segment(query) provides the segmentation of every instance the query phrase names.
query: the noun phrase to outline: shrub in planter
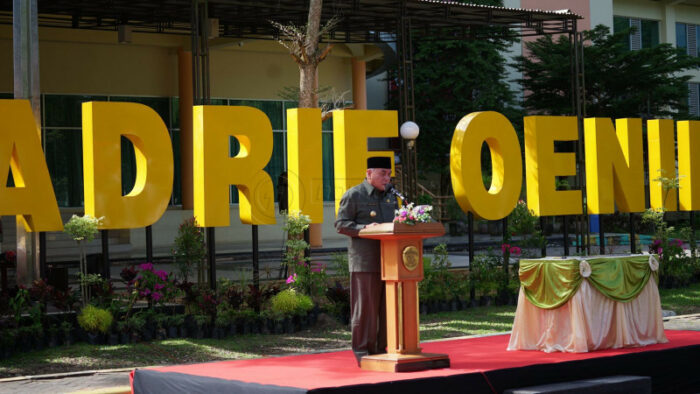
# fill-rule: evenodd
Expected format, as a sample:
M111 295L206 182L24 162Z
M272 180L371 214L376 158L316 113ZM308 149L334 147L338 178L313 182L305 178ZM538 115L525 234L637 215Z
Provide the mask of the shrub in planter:
M328 308L332 315L337 317L344 324L348 324L350 319L350 293L349 288L345 287L338 281L336 281L334 286L327 288L326 295L331 302ZM313 324L314 323L313 319L310 319L309 324Z
M170 338L174 338L178 337L179 329L184 325L185 319L185 314L175 314L167 317L167 321L166 321L168 336Z
M131 340L133 342L137 342L141 339L141 335L142 331L146 324L146 319L141 313L137 313L133 315L126 318L126 325L127 329L130 334Z
M281 316L290 317L296 315L303 315L309 312L313 307L313 303L310 297L297 291L294 289L288 289L280 292L271 298L270 303L271 309L273 313L283 315Z
M68 321L64 321L60 323L60 328L62 339L63 345L69 346L74 343L73 331L74 327L72 323Z
M211 322L211 318L209 315L205 315L199 314L201 315L194 315L193 318L195 324L194 331L192 334L194 338L200 339L203 338L208 337L208 327Z
M10 328L0 331L0 359L8 358L11 357L14 352L16 346L17 338L17 329Z
M155 327L155 340L162 340L167 339L167 328L166 330L167 324L168 316L163 313L157 313L152 316L153 323Z
M93 344L96 344L99 340L98 335L107 333L112 325L113 321L113 316L108 310L96 307L92 305L88 305L83 308L78 316L78 323L88 334L88 341Z

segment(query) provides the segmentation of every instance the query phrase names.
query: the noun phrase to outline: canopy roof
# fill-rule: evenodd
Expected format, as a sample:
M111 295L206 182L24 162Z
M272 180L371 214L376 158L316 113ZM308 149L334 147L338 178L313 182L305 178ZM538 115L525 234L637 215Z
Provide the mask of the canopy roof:
M467 4L453 1L425 0L328 0L323 3L322 22L335 16L339 18L337 28L322 40L329 42L374 42L392 40L382 33L396 33L398 22L402 16L409 17L412 29L422 36L443 36L447 38L477 37L481 35L476 27L486 25L504 27L503 32L512 35L534 35L570 32L579 16L566 10L556 11L532 10ZM136 32L191 34L192 0L153 0L145 1L123 0L39 0L39 26L84 29L116 30L118 25L126 24L132 26ZM308 15L308 1L292 0L269 0L265 1L239 0L199 0L199 3L207 3L208 16L219 20L219 36L243 38L272 39L278 34L269 21L304 25ZM12 0L0 0L0 23L12 24Z

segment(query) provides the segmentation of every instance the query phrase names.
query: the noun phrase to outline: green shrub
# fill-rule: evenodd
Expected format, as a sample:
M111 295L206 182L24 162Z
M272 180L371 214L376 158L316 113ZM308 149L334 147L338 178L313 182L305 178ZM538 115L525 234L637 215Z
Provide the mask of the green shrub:
M99 308L91 305L87 305L82 310L78 316L78 322L81 327L88 332L95 333L99 332L106 333L109 331L113 321L113 316L108 310Z
M310 297L293 289L288 289L280 292L271 298L271 309L273 313L281 316L302 315L306 313L313 308L313 303Z
M186 281L193 268L196 267L198 276L198 283L201 284L205 282L205 266L203 263L206 256L206 248L203 230L198 227L194 217L186 220L179 226L177 235L174 241L175 246L172 252L173 254L175 263L178 269L181 280Z

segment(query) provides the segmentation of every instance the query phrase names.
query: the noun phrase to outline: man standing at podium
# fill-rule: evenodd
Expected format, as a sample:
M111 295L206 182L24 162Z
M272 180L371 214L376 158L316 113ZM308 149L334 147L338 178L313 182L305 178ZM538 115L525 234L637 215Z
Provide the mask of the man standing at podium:
M374 226L379 223L394 221L394 210L398 208L396 197L385 189L391 178L391 159L387 157L370 157L367 161L366 179L361 183L349 189L341 199L335 224L336 230L340 233L350 237L350 244L348 249L350 281L352 349L359 364L363 355L384 353L387 344L386 331L386 313L385 290L381 277L381 256L379 240L359 238L358 234L361 229Z

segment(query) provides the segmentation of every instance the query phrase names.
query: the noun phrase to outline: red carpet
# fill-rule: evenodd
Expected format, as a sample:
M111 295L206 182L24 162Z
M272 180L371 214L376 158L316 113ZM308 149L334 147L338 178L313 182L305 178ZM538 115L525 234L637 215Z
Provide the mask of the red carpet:
M422 344L424 352L435 353L445 353L450 356L451 368L407 373L389 373L365 371L358 368L352 353L347 351L260 359L228 361L154 368L154 371L175 373L266 385L292 387L306 390L418 379L446 377L456 375L479 373L485 377L488 371L504 370L544 364L554 364L666 350L700 345L700 332L690 331L666 331L669 343L636 348L597 351L588 353L547 353L536 351L505 351L510 335L502 335L468 339L449 340Z

